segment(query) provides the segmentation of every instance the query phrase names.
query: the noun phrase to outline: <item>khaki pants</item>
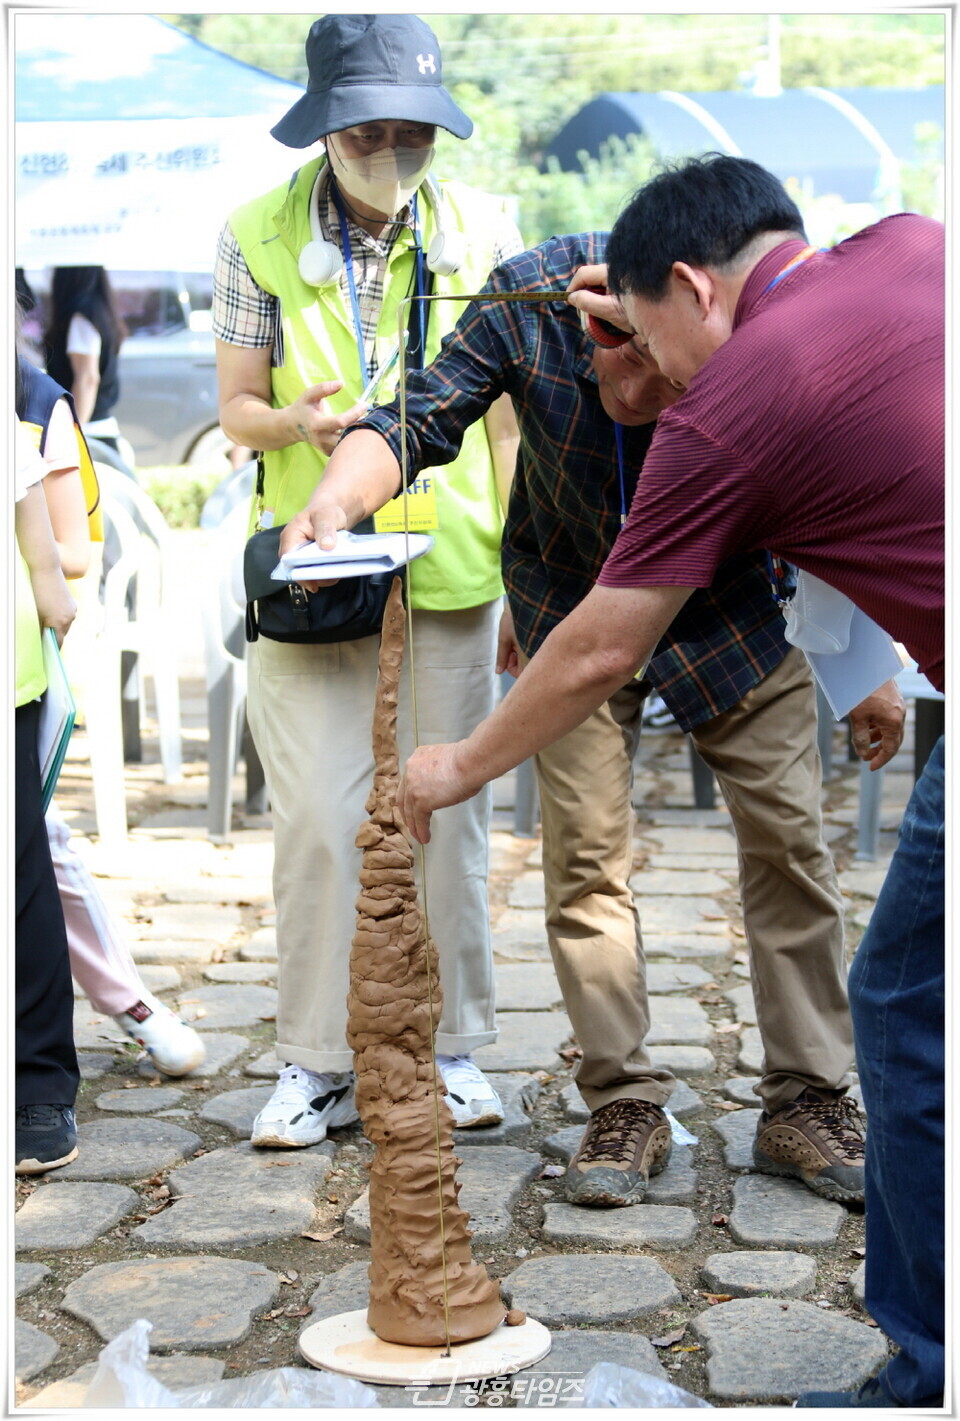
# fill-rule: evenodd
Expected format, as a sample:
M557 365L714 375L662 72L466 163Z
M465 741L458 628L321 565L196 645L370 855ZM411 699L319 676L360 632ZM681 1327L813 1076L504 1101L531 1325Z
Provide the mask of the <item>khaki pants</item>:
M380 638L375 636L331 645L282 644L262 638L250 647L248 711L251 728L266 772L274 824L278 962L277 1057L317 1072L340 1072L353 1066L345 1039L346 1003L361 855L354 843L374 774L370 739ZM425 857L430 932L439 950L443 1003L435 1044L438 1053L467 1053L496 1039L492 963L486 883L490 789L466 803L438 812ZM464 611L414 614L415 675L420 741L425 744L463 739L493 709L495 645L499 601ZM408 653L401 678L399 709L401 765L413 746Z
M717 777L738 838L741 896L765 1065L759 1089L766 1109L780 1108L807 1086L847 1087L853 1050L845 981L842 905L832 860L822 838L815 699L811 674L801 653L791 648L783 662L733 708L691 732L698 749ZM540 789L548 938L565 1004L583 1054L576 1081L591 1111L624 1095L665 1105L675 1082L670 1073L653 1065L643 1044L650 1024L640 924L629 883L633 849L632 764L640 729L642 694L633 685L618 692L586 722L535 759Z

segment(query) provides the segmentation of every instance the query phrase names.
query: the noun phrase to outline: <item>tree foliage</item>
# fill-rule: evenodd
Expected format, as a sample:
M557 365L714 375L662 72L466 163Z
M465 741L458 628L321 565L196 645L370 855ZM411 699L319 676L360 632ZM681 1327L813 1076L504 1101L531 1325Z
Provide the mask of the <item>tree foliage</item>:
M445 84L476 125L469 143L438 135L438 170L516 199L518 221L525 239L532 244L556 232L592 229L613 222L625 198L649 175L654 156L646 142L611 140L598 159L584 157L584 174L562 173L555 164L543 170L545 149L562 126L586 103L603 92L709 91L752 87L769 63L773 37L764 14L584 14L447 14L427 16L443 49ZM781 15L778 34L780 77L784 87L920 86L944 82L945 24L943 15L915 13L859 14ZM164 15L203 42L278 76L307 84L304 47L310 16L249 14ZM918 210L933 211L942 197L942 174L931 147L929 156L904 174L904 199Z

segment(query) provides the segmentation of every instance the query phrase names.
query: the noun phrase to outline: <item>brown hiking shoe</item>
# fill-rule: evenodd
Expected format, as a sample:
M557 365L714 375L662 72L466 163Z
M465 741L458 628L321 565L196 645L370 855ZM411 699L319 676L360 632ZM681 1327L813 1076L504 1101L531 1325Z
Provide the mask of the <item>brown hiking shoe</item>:
M829 1095L808 1088L796 1099L778 1111L761 1113L753 1148L754 1169L767 1174L797 1178L819 1195L840 1202L862 1202L864 1197L864 1138L861 1118L854 1102L845 1096Z
M571 1203L600 1207L615 1207L640 1202L646 1189L650 1175L660 1173L667 1164L672 1144L670 1125L662 1108L649 1102L622 1097L593 1112L577 1151L571 1160L566 1173L566 1195Z

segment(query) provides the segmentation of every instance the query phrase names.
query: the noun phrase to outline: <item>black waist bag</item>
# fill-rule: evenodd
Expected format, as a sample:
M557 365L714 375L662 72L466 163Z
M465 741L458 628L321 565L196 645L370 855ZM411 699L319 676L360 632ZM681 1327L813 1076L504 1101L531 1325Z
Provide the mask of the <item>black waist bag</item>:
M297 584L275 582L270 575L279 560L279 543L283 526L256 532L246 543L244 559L244 581L247 600L245 628L247 642L254 642L261 636L280 642L305 643L330 643L357 639L380 633L386 603L393 580L398 574L394 571L341 579L335 585L310 593ZM371 525L358 524L357 532L373 531Z

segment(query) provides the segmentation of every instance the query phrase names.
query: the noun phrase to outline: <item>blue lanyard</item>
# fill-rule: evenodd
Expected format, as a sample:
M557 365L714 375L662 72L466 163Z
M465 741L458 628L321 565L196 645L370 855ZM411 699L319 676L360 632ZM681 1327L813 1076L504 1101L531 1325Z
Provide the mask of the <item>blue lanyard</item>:
M352 245L349 236L346 213L335 181L331 188L340 223L341 241L353 315L355 340L357 345L362 389L369 383L369 373L365 352L362 323L352 257ZM418 215L417 199L415 194L412 204L415 246L415 292L418 297L424 295L423 270L423 254ZM425 363L425 302L421 301L417 303L420 337L420 349L423 353Z
M615 421L614 426L619 479L620 503L620 524L622 528L626 522L627 512L625 494L623 426Z

